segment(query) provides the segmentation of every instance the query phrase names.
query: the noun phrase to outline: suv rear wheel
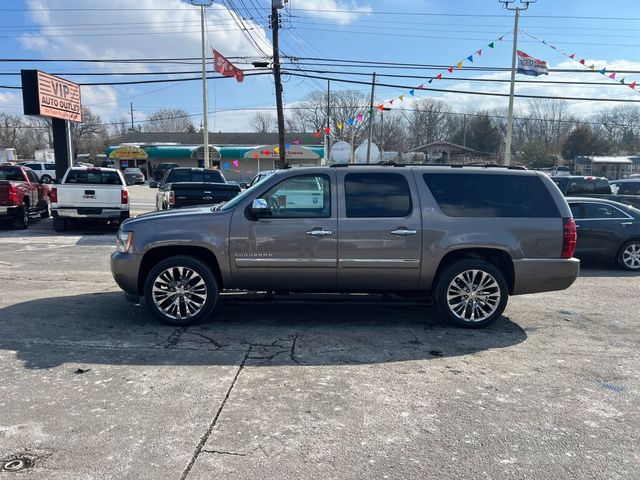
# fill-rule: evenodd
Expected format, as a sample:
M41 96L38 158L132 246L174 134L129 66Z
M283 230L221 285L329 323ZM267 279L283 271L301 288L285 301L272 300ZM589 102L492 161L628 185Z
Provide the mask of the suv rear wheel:
M160 262L150 271L145 281L144 290L145 300L152 313L162 321L172 325L185 326L194 324L206 319L211 315L216 305L219 294L219 288L216 280L210 268L204 263L196 258L189 256L174 256Z
M508 299L508 287L504 276L498 268L488 262L481 260L470 259L457 261L446 267L439 277L435 292L435 300L439 311L448 321L458 326L469 328L480 328L496 320L503 312L506 307Z

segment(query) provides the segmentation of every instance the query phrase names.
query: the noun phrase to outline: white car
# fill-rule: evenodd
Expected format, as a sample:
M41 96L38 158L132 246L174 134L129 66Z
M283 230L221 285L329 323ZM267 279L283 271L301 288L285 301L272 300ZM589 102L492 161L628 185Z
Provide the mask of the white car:
M55 163L51 162L26 162L22 165L33 170L41 181L43 183L52 183L56 178Z
M73 167L68 169L60 184L52 188L50 195L54 230L59 231L65 231L70 220L104 220L108 222L120 222L130 217L129 192L122 174L118 169L102 168Z

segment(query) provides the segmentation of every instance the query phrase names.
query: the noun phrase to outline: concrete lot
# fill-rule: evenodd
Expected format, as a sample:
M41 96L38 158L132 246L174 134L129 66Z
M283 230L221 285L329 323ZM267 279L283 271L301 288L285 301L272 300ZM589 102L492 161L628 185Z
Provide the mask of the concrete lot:
M571 290L513 298L503 318L485 330L469 331L447 327L428 304L382 297L349 299L334 295L303 303L296 297L266 300L259 295L227 295L213 320L197 327L173 328L161 325L143 308L127 304L109 274L108 257L114 246L114 230L84 228L61 235L53 232L50 221L34 220L28 232L0 227L0 275L4 282L0 303L0 461L21 456L34 464L19 472L0 471L0 479L299 479L303 478L564 479L640 479L640 344L639 321L640 276L601 266L589 265ZM154 192L134 186L134 211L151 210Z

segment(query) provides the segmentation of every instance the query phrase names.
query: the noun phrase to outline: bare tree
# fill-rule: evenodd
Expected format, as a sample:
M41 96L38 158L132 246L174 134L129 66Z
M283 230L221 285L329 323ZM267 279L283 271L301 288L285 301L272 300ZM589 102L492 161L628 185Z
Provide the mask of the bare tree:
M149 116L147 121L144 125L143 130L149 132L186 132L189 130L194 128L191 118L186 110L179 108L161 108Z
M87 107L83 107L82 112L83 121L79 123L71 123L71 130L72 146L74 154L83 153L88 153L94 155L103 152L107 141L107 131L106 126L102 124L101 117Z
M252 130L257 133L271 133L277 131L276 120L273 114L268 112L264 112L260 111L255 114L252 119L250 123Z
M445 140L450 131L450 119L451 107L444 101L430 98L426 98L415 102L413 109L406 112L407 135L408 135L409 147L416 147L440 140Z

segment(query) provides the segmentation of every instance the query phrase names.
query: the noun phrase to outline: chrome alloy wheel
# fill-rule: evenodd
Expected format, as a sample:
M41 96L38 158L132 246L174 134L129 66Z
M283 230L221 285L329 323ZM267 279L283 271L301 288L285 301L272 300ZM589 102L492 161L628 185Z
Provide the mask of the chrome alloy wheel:
M640 269L640 243L630 243L625 249L622 254L622 261L629 269L636 270Z
M501 298L501 294L499 285L495 278L490 274L481 270L467 270L457 275L450 283L447 289L447 301L450 311L458 318L466 322L479 322L484 320L491 316L499 306Z
M189 267L175 266L162 271L153 282L152 293L152 298L155 305L163 314L172 319L182 320L192 318L201 311L207 300L207 288L204 280L199 273Z

